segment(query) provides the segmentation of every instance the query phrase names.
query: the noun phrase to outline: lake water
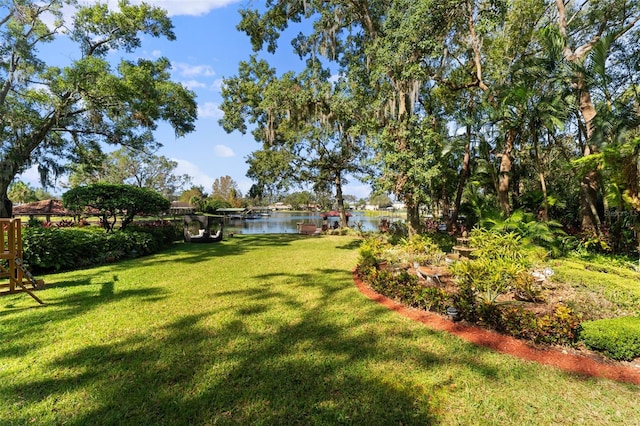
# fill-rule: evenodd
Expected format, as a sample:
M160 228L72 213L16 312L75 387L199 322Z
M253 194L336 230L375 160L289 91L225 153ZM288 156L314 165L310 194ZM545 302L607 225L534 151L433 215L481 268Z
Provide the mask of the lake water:
M270 212L270 216L251 219L240 220L240 219L226 221L224 227L224 233L247 234L265 234L298 233L297 224L301 222L310 223L315 223L318 227L322 227L323 221L318 212L307 213L299 212ZM380 219L384 217L392 221L401 220L405 220L405 215L397 212L389 213L384 213L380 212L378 216L366 216L361 212L352 212L353 216L349 218L349 226L354 228L358 222L362 223L362 230L369 231L377 230ZM332 226L335 221L339 222L339 218L329 217L329 225Z

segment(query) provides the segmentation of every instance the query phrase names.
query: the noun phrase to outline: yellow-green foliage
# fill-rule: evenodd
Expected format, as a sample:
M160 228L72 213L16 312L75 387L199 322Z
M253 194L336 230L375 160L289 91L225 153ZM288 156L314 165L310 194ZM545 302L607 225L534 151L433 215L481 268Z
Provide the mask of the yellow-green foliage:
M519 280L519 276L526 273L526 269L517 263L503 258L492 258L483 257L472 260L466 260L457 262L450 266L451 272L456 278L458 285L462 288L470 288L482 301L491 303L495 301L497 297L509 291L512 285Z
M360 246L358 264L360 268L365 268L377 265L377 263L380 259L384 250L389 247L389 244L384 240L375 235L364 239Z
M602 294L606 299L626 312L636 315L640 315L640 273L621 266L607 265L575 259L562 259L554 262L555 280L579 287L588 289Z
M470 235L470 245L478 250L474 251L474 256L480 259L501 259L518 264L522 267L526 267L530 265L531 261L524 242L520 236L513 232L507 233L502 233L481 228L474 228Z
M445 254L439 246L439 245L432 240L430 236L423 234L418 235L413 235L407 239L403 239L401 247L408 253L414 255L419 256L418 263L427 263L436 264L441 262L445 259Z
M476 227L470 234L470 244L477 249L474 253L474 259L457 262L451 266L451 271L461 288L470 288L482 301L492 303L499 296L520 283L529 283L523 276L527 274L527 269L532 263L531 257L522 242L521 237L514 233L501 233Z
M637 357L640 357L640 317L620 317L619 318L590 321L582 323L582 331L579 336L589 348L602 352L613 359L630 361Z

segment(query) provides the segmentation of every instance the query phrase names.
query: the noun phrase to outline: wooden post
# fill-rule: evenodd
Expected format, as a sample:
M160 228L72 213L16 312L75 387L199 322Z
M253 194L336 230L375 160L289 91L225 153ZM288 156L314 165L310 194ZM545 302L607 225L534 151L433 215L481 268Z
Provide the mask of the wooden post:
M8 284L0 285L0 288L8 288L8 291L1 291L0 295L22 292L26 292L40 304L44 304L26 285L24 281L26 273L28 277L31 285L36 288L44 282L35 280L31 274L26 270L22 260L22 245L21 220L17 218L15 219L0 219L0 225L2 229L0 233L0 259L6 260L8 265L7 269L1 268L0 274L0 278L8 278Z

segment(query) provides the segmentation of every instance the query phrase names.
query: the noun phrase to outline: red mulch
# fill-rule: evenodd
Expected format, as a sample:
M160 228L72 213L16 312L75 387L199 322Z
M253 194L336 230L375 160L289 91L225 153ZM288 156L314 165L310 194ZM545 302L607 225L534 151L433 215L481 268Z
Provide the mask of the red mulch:
M482 328L452 321L440 315L407 307L377 293L369 287L354 272L353 276L356 286L364 295L386 307L395 311L404 316L423 323L429 327L437 330L446 331L477 345L483 346L497 351L524 359L555 367L568 372L640 385L640 368L623 365L619 363L609 363L554 348L544 348L534 347L523 341Z

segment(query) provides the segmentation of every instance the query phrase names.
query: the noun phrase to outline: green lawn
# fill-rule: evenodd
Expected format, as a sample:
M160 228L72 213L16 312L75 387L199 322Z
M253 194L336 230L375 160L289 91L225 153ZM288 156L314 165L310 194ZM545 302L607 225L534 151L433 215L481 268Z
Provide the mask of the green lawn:
M357 259L357 240L349 237L302 237L295 235L238 236L214 245L179 244L163 254L98 268L46 276L47 289L37 294L49 304L41 308L26 294L0 298L0 424L135 425L266 424L387 425L410 424L640 424L639 386L577 376L474 346L448 334L434 331L384 308L358 293L350 276Z

